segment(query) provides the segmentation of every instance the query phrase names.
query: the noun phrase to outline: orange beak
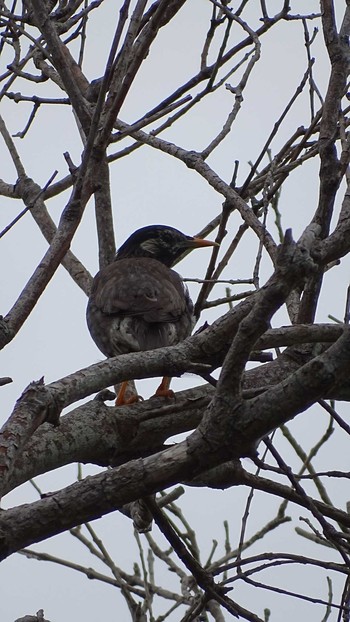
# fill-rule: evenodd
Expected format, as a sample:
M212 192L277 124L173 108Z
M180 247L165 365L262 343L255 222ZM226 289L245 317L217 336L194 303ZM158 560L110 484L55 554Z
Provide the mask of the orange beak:
M208 240L203 239L194 237L194 238L188 240L188 248L192 249L204 247L215 246L221 246L216 242L215 242Z

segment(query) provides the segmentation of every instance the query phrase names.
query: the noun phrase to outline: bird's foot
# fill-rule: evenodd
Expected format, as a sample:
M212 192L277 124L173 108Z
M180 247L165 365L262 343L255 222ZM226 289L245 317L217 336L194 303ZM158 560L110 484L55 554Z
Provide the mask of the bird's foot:
M121 384L115 403L116 406L121 406L134 404L138 402L144 401L142 397L138 395L136 391L131 391L127 381L126 381Z
M168 388L169 389L161 389L160 386L152 397L162 397L175 399L175 395L174 391Z
M160 384L155 393L153 397L175 398L175 393L169 388L171 379L170 377L163 377L161 384Z
M119 395L117 398L115 402L115 406L122 406L129 405L144 401L143 397L139 395L135 395L127 398L119 399Z

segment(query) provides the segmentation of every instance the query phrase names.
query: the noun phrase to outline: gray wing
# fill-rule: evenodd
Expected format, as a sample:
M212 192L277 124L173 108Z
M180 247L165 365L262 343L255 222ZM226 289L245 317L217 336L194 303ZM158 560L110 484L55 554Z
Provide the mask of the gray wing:
M95 277L87 309L87 324L92 337L100 350L107 356L112 356L133 351L147 350L174 344L186 338L192 331L192 313L193 307L187 290L178 274L157 261L149 258L136 259L120 259L104 269Z
M189 301L189 297L178 274L157 261L147 258L142 258L141 260L127 259L117 261L107 267L96 276L91 297L94 304L105 314L115 314L140 316L147 322L173 322L180 318L185 311Z

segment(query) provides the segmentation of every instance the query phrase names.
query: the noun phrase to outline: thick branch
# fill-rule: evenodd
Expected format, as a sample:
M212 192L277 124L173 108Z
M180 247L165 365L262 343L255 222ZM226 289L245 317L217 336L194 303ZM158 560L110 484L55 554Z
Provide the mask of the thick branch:
M343 172L337 156L335 143L338 135L338 126L341 107L341 100L345 93L349 71L349 52L348 37L340 37L336 29L334 9L332 0L324 0L322 14L323 32L332 68L320 124L319 150L320 158L320 185L318 206L312 222L319 227L319 239L323 241L328 235L336 195ZM307 283L301 303L299 318L299 322L309 322L313 321L323 278L323 269L321 266L318 273L312 276ZM348 5L346 12L350 10Z

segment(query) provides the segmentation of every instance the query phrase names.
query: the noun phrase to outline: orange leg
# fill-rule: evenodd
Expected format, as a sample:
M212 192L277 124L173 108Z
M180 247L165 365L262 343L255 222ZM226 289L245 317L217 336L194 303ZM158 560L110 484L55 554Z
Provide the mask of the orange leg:
M142 400L142 398L136 394L127 395L128 389L128 381L125 381L121 383L121 384L117 397L115 404L117 406L129 405L137 402L141 400Z
M156 391L155 396L159 397L163 397L174 398L175 396L174 392L169 388L170 386L171 378L169 377L163 377L161 384L159 386Z

